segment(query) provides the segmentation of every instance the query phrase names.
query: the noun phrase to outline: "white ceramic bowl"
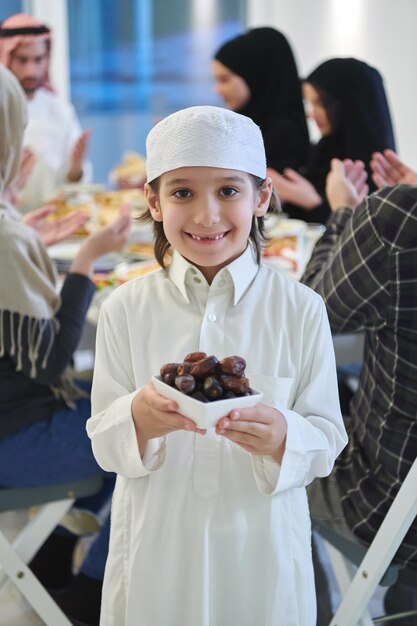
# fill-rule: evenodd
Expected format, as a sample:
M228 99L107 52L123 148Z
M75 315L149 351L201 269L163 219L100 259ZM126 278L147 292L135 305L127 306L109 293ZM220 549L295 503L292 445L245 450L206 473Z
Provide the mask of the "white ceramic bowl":
M152 380L158 392L165 397L176 401L178 405L178 412L192 420L196 423L199 428L210 428L215 426L220 418L224 417L229 414L231 410L251 407L257 404L262 398L263 394L254 390L252 395L214 401L205 403L195 399L183 393L167 384L162 381L160 376L153 376Z

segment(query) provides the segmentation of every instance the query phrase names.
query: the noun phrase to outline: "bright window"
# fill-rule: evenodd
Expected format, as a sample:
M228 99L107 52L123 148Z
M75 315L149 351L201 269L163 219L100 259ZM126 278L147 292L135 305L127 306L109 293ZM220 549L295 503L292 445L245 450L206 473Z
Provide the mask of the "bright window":
M0 21L2 21L8 17L16 13L24 12L23 4L21 0L1 0L0 5Z
M178 0L171 2L164 0L103 0L99 2L88 0L72 0L68 2L71 70L71 98L79 114L83 127L91 128L90 155L93 162L95 181L105 182L112 167L121 161L124 152L130 149L144 155L145 135L158 119L181 108L198 104L221 104L213 90L210 66L211 56L222 43L245 29L246 0Z

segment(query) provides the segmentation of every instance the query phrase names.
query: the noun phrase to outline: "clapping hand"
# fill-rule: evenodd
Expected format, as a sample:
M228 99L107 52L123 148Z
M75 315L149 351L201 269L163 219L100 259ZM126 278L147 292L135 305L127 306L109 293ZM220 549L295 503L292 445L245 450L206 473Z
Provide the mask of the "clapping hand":
M355 209L360 202L368 193L369 189L366 183L367 173L363 162L359 161L332 159L331 164L331 168L326 180L326 193L330 207L333 212L341 208L350 208Z
M372 172L372 179L377 187L389 186L401 183L408 184L417 185L417 172L413 170L403 162L399 158L393 150L387 149L382 152L377 152L373 153L370 165Z
M36 230L41 238L45 246L49 246L71 237L76 232L85 224L88 219L87 215L81 211L76 211L59 219L48 221L46 218L55 211L55 205L47 205L26 214L22 217L22 222Z
M121 207L119 216L114 222L95 231L86 238L72 263L70 271L87 275L91 275L93 270L94 261L101 256L113 252L120 250L127 242L131 226L131 207L128 203Z
M88 142L91 134L91 130L84 130L75 142L71 152L67 178L69 182L77 182L81 179L83 171L83 162L85 158L88 146Z
M18 205L19 201L19 193L26 184L29 177L36 163L36 157L30 148L24 147L22 151L22 155L18 173L16 177L6 190L5 195L7 200L14 205Z
M268 168L267 173L272 179L273 185L279 196L280 200L284 203L286 202L297 205L307 210L311 210L322 204L322 199L311 182L294 170L290 168L285 169L283 175L279 174L275 169Z

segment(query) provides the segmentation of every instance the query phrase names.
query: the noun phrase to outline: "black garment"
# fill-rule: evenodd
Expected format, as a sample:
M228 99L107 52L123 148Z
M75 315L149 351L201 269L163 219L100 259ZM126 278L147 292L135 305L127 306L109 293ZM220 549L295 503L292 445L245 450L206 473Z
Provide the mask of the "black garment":
M96 288L88 277L78 274L68 274L61 291L61 306L56 315L57 325L49 325L42 339L42 345L39 347L35 379L30 376L31 364L26 348L28 344L28 332L30 334L31 318L25 317L20 330L17 316L3 311L4 354L0 359L0 438L5 437L36 421L45 419L66 406L61 395L56 395L51 387L56 383L71 362L72 356L80 340L87 310ZM17 356L16 349L12 351L12 345L22 347L22 370L16 371ZM50 340L53 344L46 364L41 365Z
M261 129L264 141L268 166L282 173L286 166L297 170L308 161L309 138L301 92L301 88L294 57L288 41L283 34L273 28L265 27L250 30L224 44L216 53L214 58L246 81L251 93L249 102L237 112L251 118Z
M382 77L376 69L363 62L353 58L336 58L327 61L318 66L305 80L321 94L333 131L331 135L323 137L311 150L305 175L312 183L323 199L323 204L312 211L306 211L300 208L289 209L290 216L324 224L330 212L325 196L325 188L326 178L330 168L330 163L332 158L360 160L364 161L368 174L368 184L371 192L376 189L372 179L369 164L373 152L390 148L395 150L395 143L393 129Z
M65 588L70 582L72 578L73 557L74 549L80 537L70 534L59 534L59 532L53 532L47 539L29 563L29 567L34 574L44 587L56 590Z
M321 561L318 555L316 540L313 533L312 542L312 550L315 582L317 607L317 617L316 626L328 626L330 623L333 616L333 612L329 584L325 570Z
M384 599L384 607L386 615L392 615L408 611L413 611L417 610L417 571L404 569L399 572L398 580L388 589ZM417 615L406 618L400 618L387 622L387 626L417 626Z
M92 578L80 572L77 576L73 577L70 583L65 589L57 591L51 591L51 594L55 601L73 624L83 626L99 626L102 589L103 581Z

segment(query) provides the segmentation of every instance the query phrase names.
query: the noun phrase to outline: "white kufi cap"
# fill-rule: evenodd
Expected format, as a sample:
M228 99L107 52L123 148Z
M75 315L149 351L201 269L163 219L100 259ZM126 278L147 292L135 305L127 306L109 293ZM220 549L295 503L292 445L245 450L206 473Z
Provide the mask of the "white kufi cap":
M152 181L166 172L183 167L203 166L237 170L251 174L264 179L266 175L266 161L264 144L260 129L250 118L224 108L212 106L195 106L178 111L163 119L149 132L146 143L147 156L146 160L147 182Z

